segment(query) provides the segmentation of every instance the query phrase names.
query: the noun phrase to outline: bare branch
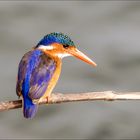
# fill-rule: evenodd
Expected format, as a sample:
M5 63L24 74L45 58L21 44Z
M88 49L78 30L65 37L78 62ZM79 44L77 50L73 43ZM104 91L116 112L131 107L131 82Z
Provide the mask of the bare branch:
M52 104L61 103L70 102L83 101L87 101L104 100L108 101L119 100L140 100L140 92L125 92L127 93L119 92L118 93L113 91L105 91L103 92L97 92L81 93L65 94L59 93L53 94L49 97L49 101L46 99L45 99L38 103L41 104ZM12 109L21 108L22 106L22 101L20 100L16 100L14 101L10 101L0 102L0 111L8 110Z

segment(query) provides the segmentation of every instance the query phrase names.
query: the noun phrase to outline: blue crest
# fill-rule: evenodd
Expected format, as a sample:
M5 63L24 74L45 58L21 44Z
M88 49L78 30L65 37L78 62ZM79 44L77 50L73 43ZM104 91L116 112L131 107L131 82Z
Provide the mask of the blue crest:
M38 47L40 45L44 45L45 46L49 45L53 43L59 43L63 45L74 46L75 46L73 41L66 35L62 34L64 33L58 32L53 32L55 33L51 33L43 37L44 38L40 40L36 47Z

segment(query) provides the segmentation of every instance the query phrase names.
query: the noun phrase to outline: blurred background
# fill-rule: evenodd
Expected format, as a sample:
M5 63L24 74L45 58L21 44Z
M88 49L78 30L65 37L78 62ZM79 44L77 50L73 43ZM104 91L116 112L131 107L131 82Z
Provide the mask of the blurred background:
M140 2L138 1L130 2L132 1L90 1L86 2L82 1L70 1L66 2L62 1L55 1L41 2L33 1L27 2L1 1L0 4L0 88L1 92L0 97L0 101L11 100L17 99L16 92L15 93L17 71L19 62L24 53L30 50L45 35L51 32L62 32L70 36L78 48L86 54L99 65L95 68L72 57L65 58L63 61L63 66L61 76L57 85L53 92L72 93L113 90L116 91L140 91L139 81L140 83ZM22 113L21 109L2 112L0 114L0 138L60 138L58 139L65 138L65 139L72 138L109 138L114 139L127 138L140 138L139 129L140 131L140 101L116 101L112 102L100 101L95 102L87 102L71 103L52 105L43 105L39 107L39 110L35 118L31 120L24 119Z

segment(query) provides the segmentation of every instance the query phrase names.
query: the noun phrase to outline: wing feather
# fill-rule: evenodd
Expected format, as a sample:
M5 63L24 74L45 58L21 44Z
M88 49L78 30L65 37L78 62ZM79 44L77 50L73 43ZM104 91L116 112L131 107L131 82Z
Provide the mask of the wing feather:
M23 97L27 96L32 99L38 99L42 97L47 89L50 79L51 79L56 68L56 64L55 61L41 51L39 50L34 50L25 54L22 59L19 65L18 77L17 84L17 94L19 97L20 93L24 96Z

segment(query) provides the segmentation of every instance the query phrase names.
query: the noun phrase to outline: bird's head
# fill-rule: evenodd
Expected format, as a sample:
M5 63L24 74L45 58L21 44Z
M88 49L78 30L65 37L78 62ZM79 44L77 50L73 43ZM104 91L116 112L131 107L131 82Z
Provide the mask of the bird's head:
M98 65L94 62L84 54L81 52L75 47L74 43L68 36L63 34L64 33L57 32L53 32L55 33L51 33L43 37L36 46L35 49L40 49L48 54L53 55L51 56L62 58L68 56L74 56L94 66Z

